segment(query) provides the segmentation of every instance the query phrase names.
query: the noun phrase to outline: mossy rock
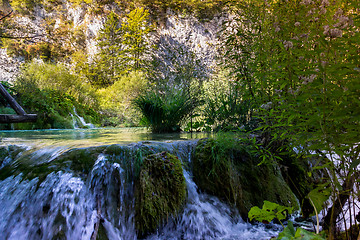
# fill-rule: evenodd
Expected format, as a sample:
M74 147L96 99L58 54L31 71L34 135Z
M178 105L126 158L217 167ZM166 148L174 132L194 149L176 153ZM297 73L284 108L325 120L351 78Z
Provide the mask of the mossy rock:
M6 146L0 146L0 166L1 166L3 162L9 155L8 147Z
M144 158L139 176L135 183L135 224L139 237L141 237L153 232L171 216L175 215L180 211L186 200L186 185L181 162L177 157L166 152L162 152L148 156Z
M22 153L29 149L27 148L29 147L18 145L11 145L7 146L0 146L0 165L2 165L5 159L10 158L10 162L12 162L16 159L20 157ZM5 165L4 167L0 169L0 180L3 180L8 177L14 174L15 170L10 163L10 164Z
M27 150L28 150L28 147L27 146L15 145L9 145L8 148L9 157L14 160L14 159L18 158L21 154Z
M195 152L193 162L193 170L194 180L200 189L228 202L235 205L238 209L241 216L246 220L249 210L254 206L262 207L264 199L285 206L298 208L298 204L294 194L282 177L279 167L274 164L262 164L259 166L260 161L246 151L246 146L241 146L235 149L228 150L220 149L214 139L203 139L198 142Z
M25 161L19 160L16 165L8 165L1 169L0 170L0 181L12 175L17 175L23 173L25 178L30 180L38 177L40 181L38 182L40 183L45 179L47 175L54 171L70 171L77 175L82 177L86 177L90 172L100 153L104 152L105 146L96 147L82 148L72 149L62 154L50 162L40 163L42 164L33 165ZM21 148L9 147L9 151L11 156L17 157L22 150Z
M101 147L96 147L78 148L72 149L64 153L54 160L52 164L56 164L56 165L60 166L60 169L65 170L69 169L80 175L88 175L92 169L98 157L106 148L106 146L99 146Z

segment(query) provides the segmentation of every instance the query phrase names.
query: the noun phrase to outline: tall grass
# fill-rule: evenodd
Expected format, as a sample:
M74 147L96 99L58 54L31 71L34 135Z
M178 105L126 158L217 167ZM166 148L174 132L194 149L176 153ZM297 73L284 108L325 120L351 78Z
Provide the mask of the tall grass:
M160 92L150 91L140 95L133 101L134 106L138 108L141 112L143 116L143 121L147 126L151 128L152 132L157 133L172 132L176 132L180 131L180 127L183 122L188 119L193 111L198 105L198 101L194 98L192 98L191 94L187 91L179 89L172 88L165 92Z

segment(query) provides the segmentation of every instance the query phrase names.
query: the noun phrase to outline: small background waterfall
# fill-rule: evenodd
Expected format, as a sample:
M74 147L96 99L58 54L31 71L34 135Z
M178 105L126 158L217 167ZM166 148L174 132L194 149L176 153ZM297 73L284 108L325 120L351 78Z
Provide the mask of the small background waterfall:
M71 116L73 121L73 125L74 129L87 128L94 128L95 126L91 123L86 123L85 119L79 115L78 114L74 106L73 111L74 114L70 113L70 117Z
M117 133L114 137L120 144L114 144L116 140L103 146L102 141L93 135L95 130L86 130L81 133L77 132L70 141L61 141L50 134L40 133L36 140L26 139L25 134L20 138L10 131L2 135L2 152L8 154L2 164L0 172L0 212L1 216L0 225L1 239L94 239L94 231L99 239L138 239L135 229L134 218L134 184L133 177L135 166L133 161L139 151L146 150L154 153L166 151L176 155L183 163L185 167L184 174L187 186L187 199L184 209L177 218L169 218L168 223L159 228L154 234L145 238L149 240L162 239L224 239L228 240L243 239L268 239L272 236L276 236L278 228L275 224L270 227L263 225L254 226L243 221L235 209L216 198L199 191L193 181L190 166L192 152L197 140L186 140L183 134L173 137L183 139L163 142L149 140L129 144L125 141L121 141L121 134ZM82 144L85 136L93 136L92 142L84 146L75 141L82 137ZM89 156L94 158L86 161L79 161ZM139 132L130 132L131 135L139 135ZM149 138L157 137L144 134ZM33 138L35 134L27 134ZM53 135L59 136L59 132ZM79 166L74 164L78 161ZM43 168L44 164L48 167Z

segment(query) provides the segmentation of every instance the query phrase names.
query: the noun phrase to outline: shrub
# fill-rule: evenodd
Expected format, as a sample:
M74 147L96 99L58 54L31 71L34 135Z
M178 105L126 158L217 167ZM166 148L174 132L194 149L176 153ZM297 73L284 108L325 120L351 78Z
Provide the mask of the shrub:
M89 116L93 122L99 120L97 115L92 108L97 108L97 101L93 91L87 83L82 83L78 77L70 73L65 66L33 62L26 65L21 74L14 84L14 89L17 94L19 103L30 113L38 113L38 119L36 123L16 124L16 128L26 129L41 128L73 128L72 119L70 115L75 108L80 112Z
M21 76L17 79L16 84L15 84L18 91L25 93L32 90L26 86L30 85L28 84L38 86L36 87L42 90L45 89L51 89L56 90L62 93L66 93L76 99L79 103L84 104L96 108L98 103L97 103L95 90L91 86L85 82L78 76L71 73L65 65L59 64L55 64L45 63L37 61L33 61L30 63L25 65L25 66L22 70Z
M204 106L202 111L204 116L205 126L216 131L230 131L237 130L240 128L247 130L254 128L254 121L251 116L252 112L252 108L251 101L247 100L244 100L242 95L239 91L237 82L231 82L220 77L219 79L214 79L205 84L204 89Z
M149 91L145 93L140 95L134 99L133 103L141 112L143 116L143 122L151 128L152 132L158 133L165 132L176 132L180 131L180 125L187 119L188 119L193 111L198 105L199 101L193 98L189 92L180 89L172 88L165 92L161 92Z
M112 85L105 88L98 89L97 94L99 100L99 104L101 111L105 117L102 125L109 126L115 126L122 125L131 126L136 125L139 121L140 116L138 112L132 107L131 102L139 93L144 87L147 81L144 76L141 72L129 72L131 73L122 76Z
M359 89L359 42L360 32L359 1L323 1L319 0L309 1L293 1L286 5L284 1L257 1L238 1L234 8L236 17L226 25L224 42L225 64L240 84L244 96L253 101L259 106L258 117L262 119L263 125L262 131L281 140L285 139L305 154L315 153L330 160L326 168L333 177L328 178L332 191L331 198L332 206L327 206L327 213L323 220L323 229L328 229L330 234L329 239L333 239L338 228L337 224L344 207L351 203L349 196L358 197L358 193L353 192L355 181L359 176L358 171L354 171L359 165L359 142L358 131L360 127L359 114L360 94Z

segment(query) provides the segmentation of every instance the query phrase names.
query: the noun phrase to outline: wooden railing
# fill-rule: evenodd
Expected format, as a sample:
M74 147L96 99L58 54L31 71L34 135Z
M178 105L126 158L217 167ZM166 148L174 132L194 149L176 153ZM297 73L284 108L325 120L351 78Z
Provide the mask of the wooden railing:
M35 114L27 114L24 110L16 101L6 90L2 84L0 84L0 93L14 110L18 114L0 114L0 123L13 123L28 122L32 122L37 120L37 115Z

